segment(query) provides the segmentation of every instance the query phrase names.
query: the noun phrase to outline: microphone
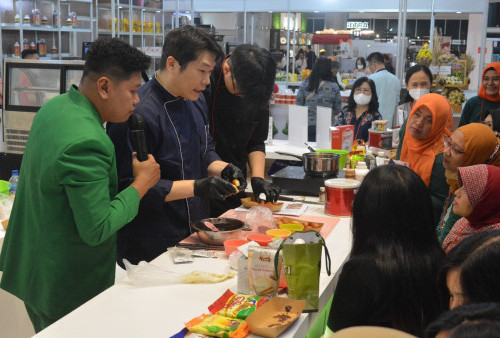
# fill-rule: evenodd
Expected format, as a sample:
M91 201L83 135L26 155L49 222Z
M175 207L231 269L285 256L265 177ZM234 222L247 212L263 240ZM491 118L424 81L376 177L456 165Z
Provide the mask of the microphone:
M132 135L132 143L133 149L137 154L137 159L142 162L148 159L148 151L144 133L144 129L145 125L144 120L142 115L138 113L133 113L129 119L128 122Z

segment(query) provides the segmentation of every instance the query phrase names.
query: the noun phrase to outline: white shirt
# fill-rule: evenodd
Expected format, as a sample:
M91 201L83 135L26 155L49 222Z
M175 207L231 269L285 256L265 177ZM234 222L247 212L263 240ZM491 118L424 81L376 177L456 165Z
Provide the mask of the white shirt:
M382 70L377 71L369 76L368 77L373 80L376 86L376 90L378 98L379 106L379 111L383 118L383 119L388 121L388 126L393 127L393 117L396 108L399 101L400 91L402 87L400 82L397 77L386 70L382 68Z

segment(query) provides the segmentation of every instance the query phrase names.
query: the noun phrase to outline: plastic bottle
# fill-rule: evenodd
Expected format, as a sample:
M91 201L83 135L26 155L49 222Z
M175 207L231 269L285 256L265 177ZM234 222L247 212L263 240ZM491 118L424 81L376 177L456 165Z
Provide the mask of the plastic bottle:
M46 43L45 39L40 39L37 44L37 47L38 53L40 57L45 57L46 55L46 51L47 51L46 47Z
M16 192L19 178L19 171L17 170L12 170L12 175L9 180L9 194L11 197L15 197Z
M319 197L318 201L321 202L325 202L326 193L325 188L326 187L320 187Z
M17 57L21 56L20 55L20 47L19 42L16 41L14 45L14 55Z
M368 174L369 170L367 167L366 163L363 161L358 161L355 170L355 176L358 181L362 182L365 176Z
M22 50L29 49L29 46L28 39L23 39L23 45Z
M59 28L59 15L57 11L58 10L54 10L53 17L53 27L57 28L58 26Z

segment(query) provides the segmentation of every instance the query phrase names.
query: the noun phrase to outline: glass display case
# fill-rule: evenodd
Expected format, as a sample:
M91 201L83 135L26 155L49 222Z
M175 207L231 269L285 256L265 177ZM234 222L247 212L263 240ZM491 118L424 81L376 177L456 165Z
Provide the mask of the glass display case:
M84 61L61 61L57 60L51 61L8 59L4 60L3 94L3 102L2 123L4 151L8 153L23 154L28 136L34 117L41 106L57 95L67 92L72 84L79 84L83 71Z

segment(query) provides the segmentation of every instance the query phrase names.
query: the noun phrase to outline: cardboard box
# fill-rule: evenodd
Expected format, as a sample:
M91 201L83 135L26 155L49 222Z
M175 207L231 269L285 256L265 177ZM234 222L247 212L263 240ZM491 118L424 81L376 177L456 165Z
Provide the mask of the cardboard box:
M305 306L305 300L292 300L280 297L275 297L260 307L246 318L246 320L250 328L251 333L254 334L265 337L277 337L289 327L301 314Z
M353 143L354 131L354 125L344 125L342 126L330 127L331 139L331 143L332 149L337 149L350 151L352 147Z

